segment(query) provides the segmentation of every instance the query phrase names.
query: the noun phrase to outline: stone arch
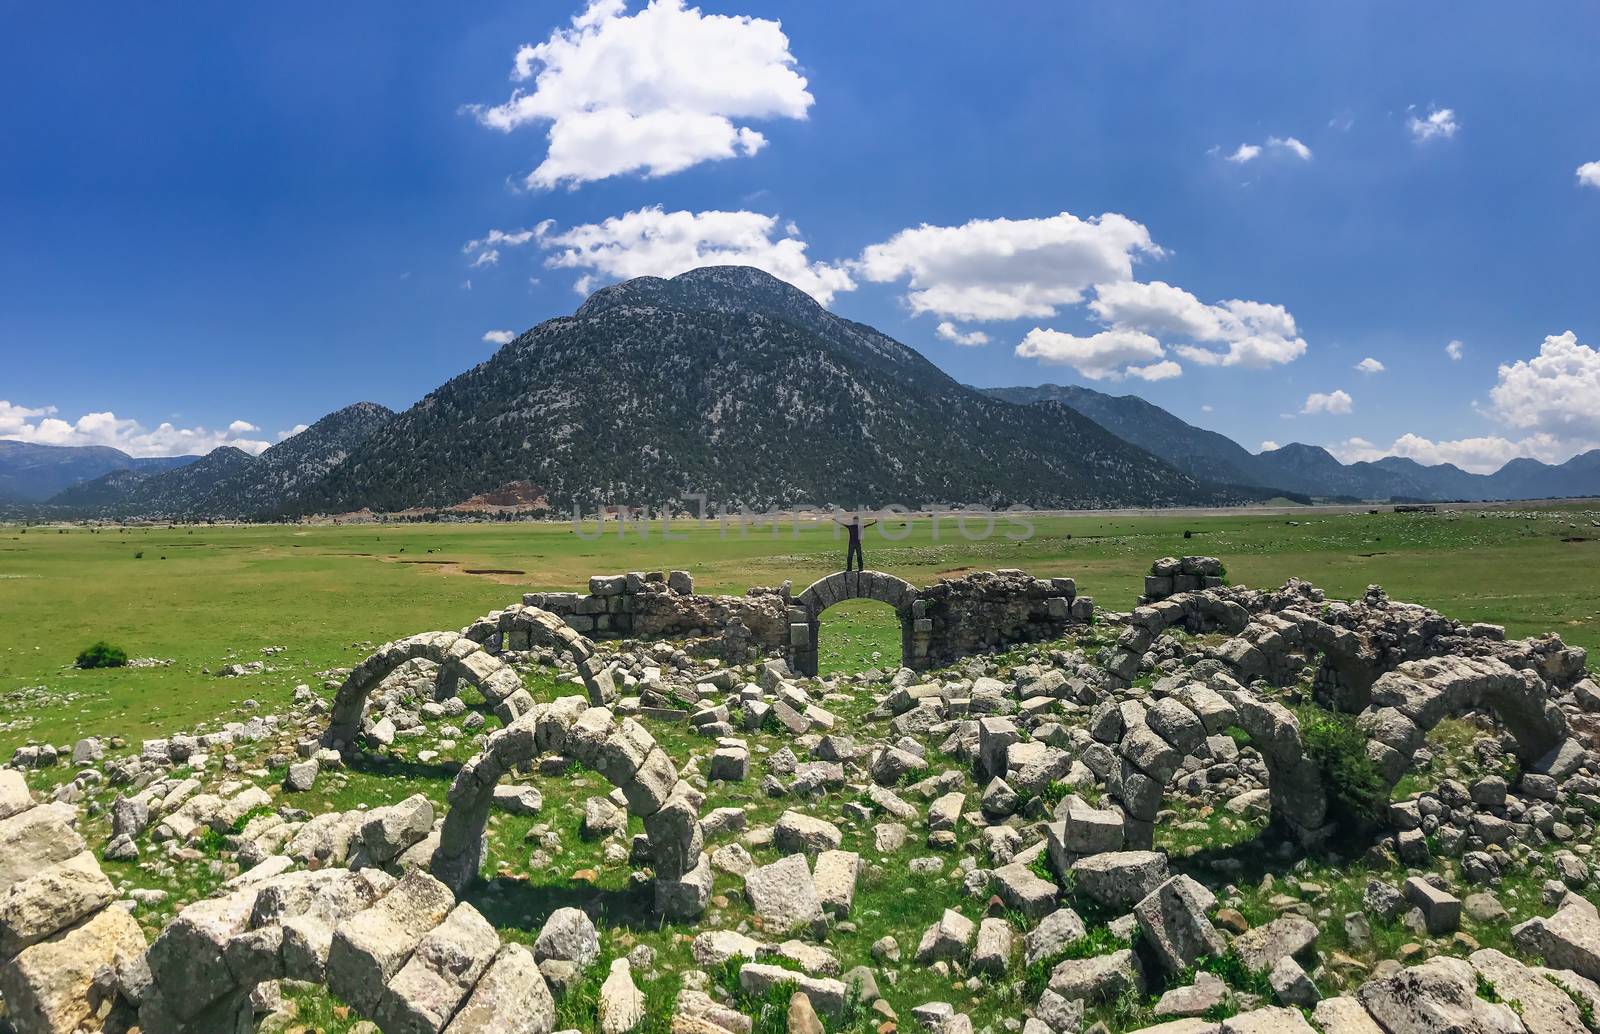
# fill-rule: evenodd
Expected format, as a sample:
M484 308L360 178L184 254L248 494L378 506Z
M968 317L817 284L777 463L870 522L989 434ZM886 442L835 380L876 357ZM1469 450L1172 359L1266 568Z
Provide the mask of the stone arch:
M1429 731L1445 718L1481 709L1490 710L1515 739L1516 753L1525 766L1548 767L1567 752L1571 733L1566 717L1553 699L1545 681L1534 671L1514 668L1495 658L1446 656L1404 662L1376 679L1371 688L1370 703L1357 717L1358 724L1371 738L1367 751L1392 785L1398 782Z
M703 795L678 779L677 766L641 724L626 716L619 720L607 706L593 706L577 695L541 704L488 737L483 751L461 766L448 794L448 806L431 866L434 876L459 893L476 878L485 856L485 832L495 785L508 772L550 752L569 757L600 773L623 792L628 812L643 819L656 879L656 907L663 915L693 917L704 911L711 891L711 870L702 849L703 833L698 815Z
M462 678L477 687L504 723L531 709L532 701L514 670L461 633L441 631L422 633L384 644L351 671L335 695L329 727L323 738L324 745L346 750L360 733L368 696L388 675L408 661L419 658L429 659L440 666L435 692L439 699L454 695Z
M617 694L609 668L600 663L592 641L572 628L555 613L533 606L515 604L503 610L492 612L476 621L462 632L464 636L482 645L488 653L518 652L541 647L548 647L570 658L576 666L593 705L612 704Z
M931 621L919 612L919 590L910 583L888 573L874 571L848 571L834 573L816 581L796 597L790 609L790 653L792 666L801 675L814 676L818 673L818 649L821 614L834 604L855 599L871 599L888 604L895 609L901 625L902 663L915 667L918 659L926 656L931 633Z
M1306 755L1295 716L1281 704L1255 697L1222 675L1221 689L1195 682L1146 706L1136 701L1102 703L1091 718L1090 732L1096 742L1083 750L1082 760L1105 786L1109 797L1122 811L1124 839L1131 848L1148 849L1153 841L1154 821L1162 806L1166 788L1177 773L1185 756L1201 749L1208 736L1219 735L1233 725L1246 730L1268 768L1271 819L1306 845L1318 844L1326 837L1327 801L1318 766Z

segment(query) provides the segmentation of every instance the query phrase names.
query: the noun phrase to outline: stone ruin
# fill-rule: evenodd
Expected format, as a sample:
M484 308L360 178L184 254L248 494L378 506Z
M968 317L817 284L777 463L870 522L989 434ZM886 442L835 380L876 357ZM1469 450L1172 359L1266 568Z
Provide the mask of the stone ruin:
M409 669L431 679L430 705L454 699L463 681L479 689L501 724L455 775L441 823L423 796L372 811L318 816L279 837L282 820L251 823L252 866L211 898L190 905L149 945L77 831L67 783L51 803L35 804L17 770L0 770L0 993L18 1034L139 1026L149 1034L253 1031L258 988L286 978L325 985L361 1015L394 1032L550 1034L555 1007L534 952L507 942L459 893L478 876L502 777L550 754L576 760L609 780L643 824L658 913L690 920L706 911L712 884L703 799L638 719L682 720L716 741L711 778L746 779L750 759L734 729L768 727L821 740L783 793L844 786L848 764L867 777L871 808L904 820L921 814L893 789L927 765L918 737L943 736L942 751L971 764L986 816L1004 817L1053 784L1102 788L1099 805L1071 792L1043 818L1040 839L1026 848L1012 826L985 827L994 893L1034 928L1023 947L1030 960L1083 932L1083 922L1057 899L1065 884L1108 909L1128 909L1153 965L1175 974L1227 946L1253 968L1269 969L1278 1001L1310 1007L1325 1034L1444 1030L1579 1034L1576 988L1600 978L1600 912L1568 892L1554 914L1512 929L1518 949L1547 960L1545 975L1493 950L1385 972L1350 996L1321 1001L1297 961L1316 940L1316 925L1292 915L1224 939L1215 895L1150 849L1165 795L1195 777L1194 760L1225 756L1238 729L1254 744L1270 823L1309 849L1331 837L1329 792L1292 711L1260 690L1311 679L1319 704L1349 713L1370 738L1366 751L1391 787L1408 771L1428 731L1448 716L1492 715L1522 766L1515 793L1493 776L1391 805L1380 849L1420 865L1431 843L1460 852L1467 879L1489 879L1500 863L1488 846L1561 825L1548 805L1563 787L1600 807L1599 763L1572 730L1573 707L1600 712L1584 653L1552 635L1508 642L1496 626L1465 625L1371 589L1362 600L1336 603L1301 581L1266 592L1227 586L1211 557L1158 560L1141 607L1102 620L1120 633L1095 662L1019 669L1014 681L917 682L914 660L929 668L1019 642L1053 639L1095 615L1070 581L1004 572L945 581L923 590L878 572L831 575L784 603L784 653L802 668L824 610L843 599L877 598L901 614L907 664L878 710L890 739L860 752L780 658L762 663L757 684L703 680L687 711L647 710L649 687L601 651L553 612L524 601L454 632L428 632L383 645L347 675L327 710L326 732L301 755L333 765L386 738L367 705L384 679ZM785 858L745 873L746 894L760 914L814 929L849 913L861 861L830 822L790 809L773 830ZM230 742L213 734L165 739L108 773L146 789L119 800L112 831L224 829L271 798L252 785L227 800L149 776L159 763ZM1074 1034L1085 1001L1140 984L1140 963L1128 950L1056 964L1023 1034ZM740 985L754 991L793 982L824 1015L838 1015L848 994L842 981L760 963L756 941L728 930L696 935L696 962L740 961ZM916 947L919 964L960 959L976 972L1004 973L1015 944L1008 919L989 915L979 924L948 908ZM1379 913L1412 901L1430 930L1449 930L1462 902L1415 876L1399 891L1368 888L1368 908ZM585 693L536 704L507 661L535 650L560 659ZM1312 1031L1296 1011L1265 1006L1221 1022L1181 1020L1183 1034ZM931 847L964 820L965 793L936 779L926 817ZM742 1017L687 991L678 1005L709 1034L737 1034ZM655 612L708 614L682 581L644 592ZM1043 717L1076 706L1088 721L1070 730ZM1522 1009L1522 1018L1479 997L1486 983ZM269 736L271 717L253 720L228 736ZM957 1016L933 1011L929 1029L964 1031ZM546 927L587 923L560 910ZM13 766L45 763L20 749ZM1178 652L1170 632L1192 637Z
M599 638L663 639L713 636L734 644L723 653L736 661L758 656L783 656L798 674L816 675L822 615L831 606L849 600L873 600L894 607L901 627L902 663L913 671L946 666L965 656L996 651L1012 645L1060 638L1072 627L1093 621L1094 599L1079 596L1072 578L1036 578L1018 569L982 572L920 588L891 574L874 571L840 572L823 577L794 597L789 586L751 589L744 597L696 595L689 572L592 576L587 594L545 592L526 594L523 604L549 611L576 629Z

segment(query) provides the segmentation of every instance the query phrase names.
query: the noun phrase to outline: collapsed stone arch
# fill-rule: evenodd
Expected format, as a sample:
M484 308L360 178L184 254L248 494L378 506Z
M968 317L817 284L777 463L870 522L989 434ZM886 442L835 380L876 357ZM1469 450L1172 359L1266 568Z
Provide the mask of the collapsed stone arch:
M518 605L480 619L462 632L426 632L384 644L351 671L337 691L324 745L347 749L360 733L368 696L389 674L412 659L425 658L440 666L434 690L437 701L457 695L462 680L476 686L503 724L509 724L534 707L518 673L496 654L503 648L522 650L544 645L572 658L592 704L611 703L617 695L610 670L599 662L592 643L553 614L537 608Z
M1292 653L1313 651L1320 656L1316 682L1340 708L1354 712L1364 708L1372 684L1380 672L1378 655L1366 636L1293 608L1253 614L1244 605L1207 591L1179 593L1135 610L1129 623L1140 632L1141 650L1169 627L1180 626L1193 634L1222 630L1232 637L1218 649L1217 656L1232 668L1242 681L1280 677L1300 666L1289 662Z
M1187 755L1200 749L1206 737L1236 726L1244 730L1263 757L1269 776L1270 821L1310 848L1324 843L1329 833L1329 798L1320 767L1307 750L1296 715L1279 702L1260 698L1219 673L1206 683L1193 683L1147 705L1136 701L1102 704L1092 716L1089 730L1095 742L1084 749L1081 759L1105 787L1109 798L1122 811L1124 839L1130 847L1149 848L1166 789ZM1585 756L1546 683L1536 672L1513 668L1496 658L1444 657L1405 662L1373 682L1371 705L1354 720L1369 737L1367 752L1391 790L1406 773L1427 732L1446 717L1482 710L1492 713L1514 738L1519 758L1534 771L1562 778L1581 764Z
M431 866L434 876L459 893L477 877L486 853L485 833L495 786L505 774L550 752L566 756L598 772L622 791L628 813L642 817L655 876L656 910L668 916L693 917L703 912L709 900L712 881L698 813L704 797L678 777L676 765L642 725L627 716L619 721L609 708L572 695L539 705L488 737L483 751L464 764L454 779L447 798L448 806Z
M801 675L814 676L818 673L818 649L821 614L835 604L854 599L868 599L885 603L895 608L901 627L902 661L909 665L926 656L933 624L920 610L919 590L912 584L891 574L875 571L845 571L825 576L806 588L794 601L790 608L790 646L791 665Z
M1576 754L1567 718L1552 698L1547 683L1534 671L1514 668L1497 658L1446 656L1404 662L1372 683L1369 705L1357 717L1357 723L1371 738L1367 751L1392 786L1400 780L1427 734L1443 719L1477 710L1489 710L1514 738L1517 755L1524 766L1547 770Z
M1082 761L1104 785L1109 796L1123 814L1124 839L1131 848L1148 849L1168 785L1180 769L1184 757L1201 749L1207 738L1237 725L1250 735L1268 769L1271 819L1307 845L1319 844L1326 835L1327 801L1318 766L1307 756L1294 714L1278 702L1260 699L1223 677L1227 684L1221 689L1195 682L1147 706L1135 701L1102 704L1091 719L1090 732L1095 741L1082 752Z
M328 729L322 742L328 746L346 750L360 733L368 696L388 675L410 660L425 658L441 666L435 692L440 699L453 695L462 679L476 686L504 723L531 708L532 702L515 671L461 633L441 631L422 633L384 644L351 671L336 693Z
M600 663L592 641L571 627L556 614L534 606L515 604L505 609L485 615L464 630L463 635L481 645L491 656L507 652L519 652L542 647L549 648L572 659L593 705L614 703L617 693L609 667Z

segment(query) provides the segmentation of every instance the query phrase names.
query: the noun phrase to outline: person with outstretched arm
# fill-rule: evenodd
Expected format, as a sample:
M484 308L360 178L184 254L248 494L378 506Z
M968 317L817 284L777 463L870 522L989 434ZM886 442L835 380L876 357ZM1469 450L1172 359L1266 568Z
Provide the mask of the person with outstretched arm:
M864 570L864 561L861 538L861 533L864 528L876 524L877 520L870 520L863 523L859 514L852 514L847 522L834 515L832 519L837 523L845 527L848 533L848 545L845 572L850 571L853 560L857 571Z

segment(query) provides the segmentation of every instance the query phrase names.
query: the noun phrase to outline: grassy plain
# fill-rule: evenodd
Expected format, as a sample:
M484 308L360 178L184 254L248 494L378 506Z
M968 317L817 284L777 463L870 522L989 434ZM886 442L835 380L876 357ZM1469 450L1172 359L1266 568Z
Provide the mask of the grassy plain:
M647 538L612 528L597 542L580 537L568 522L506 524L103 528L0 528L0 753L33 739L61 743L89 734L141 737L190 727L252 697L269 706L286 700L296 682L316 682L317 671L356 663L374 643L422 630L457 627L531 589L581 589L590 573L679 568L691 570L703 591L734 592L791 578L797 589L836 568L844 546L832 525L752 529L672 523L670 540L656 523ZM967 538L950 519L883 525L867 533L867 563L921 584L975 570L1014 566L1041 575L1070 575L1106 609L1130 608L1153 558L1201 552L1224 558L1232 582L1267 587L1293 576L1310 579L1337 597L1358 596L1370 582L1459 618L1503 623L1513 636L1555 630L1571 642L1600 651L1600 511L1574 506L1539 511L1481 510L1439 515L1321 514L1302 516L1057 516L1032 518L1033 536L1014 541L1021 529L1000 521L986 539ZM824 667L852 671L898 662L898 636L888 607L857 603L832 610L823 628ZM78 651L102 638L136 656L172 659L171 667L78 671L71 666ZM240 679L211 674L232 661L265 660L274 671ZM41 706L16 691L43 686L50 695Z

